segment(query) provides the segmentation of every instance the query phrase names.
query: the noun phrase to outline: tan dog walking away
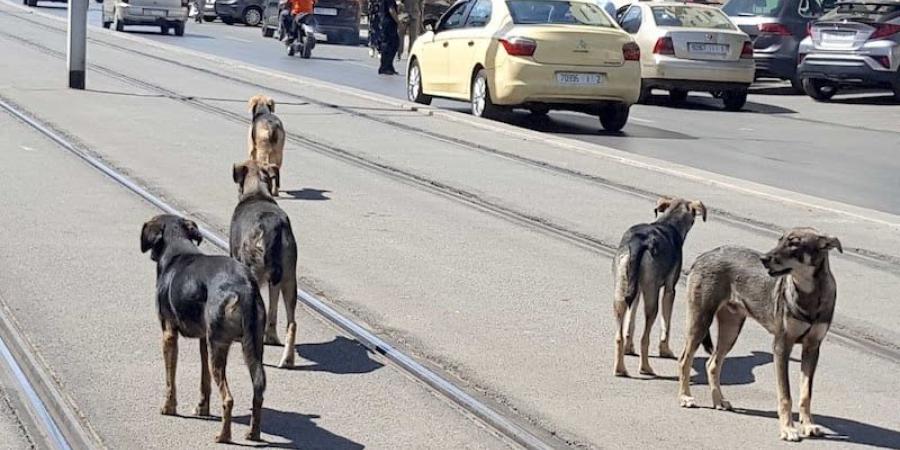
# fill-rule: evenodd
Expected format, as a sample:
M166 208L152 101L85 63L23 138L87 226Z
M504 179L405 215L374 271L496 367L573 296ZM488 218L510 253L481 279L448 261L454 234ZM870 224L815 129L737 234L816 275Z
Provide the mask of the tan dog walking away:
M275 166L274 179L272 186L272 196L279 196L281 172L286 134L282 122L275 114L275 101L263 95L256 95L249 100L248 105L251 116L251 126L249 132L249 159L254 160L264 167L270 165Z

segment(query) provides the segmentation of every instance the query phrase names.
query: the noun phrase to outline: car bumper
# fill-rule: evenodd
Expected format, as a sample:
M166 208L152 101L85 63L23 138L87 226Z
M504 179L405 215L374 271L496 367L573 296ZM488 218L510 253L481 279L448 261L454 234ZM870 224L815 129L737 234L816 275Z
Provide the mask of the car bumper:
M895 83L900 84L900 76L897 72L881 66L878 62L865 56L831 55L825 56L813 54L807 56L798 68L798 76L802 78L825 79L844 84L851 84L863 86L884 87L892 87Z
M718 61L692 60L653 55L654 60L652 64L642 64L642 76L649 79L698 81L720 83L742 83L749 84L753 82L755 75L755 66L752 59L743 59L736 61Z
M756 71L755 78L775 78L788 80L793 79L796 74L797 66L797 62L796 55L788 56L782 55L762 54L754 53L754 59Z
M240 9L238 4L223 4L217 2L214 7L216 16L220 17L232 18L238 20L242 19L242 12Z
M500 105L518 105L530 103L538 103L564 105L582 105L608 101L629 104L636 103L640 93L640 68L638 62L630 62L618 67L605 67L549 65L537 63L523 58L514 60L511 58L502 65L494 68L490 86L493 102ZM603 84L572 86L560 85L556 76L557 72L598 73L605 75Z
M146 8L151 10L165 10L166 16L157 16L144 11L145 8L124 4L118 5L119 17L125 25L161 25L187 21L188 8L184 7L172 8Z

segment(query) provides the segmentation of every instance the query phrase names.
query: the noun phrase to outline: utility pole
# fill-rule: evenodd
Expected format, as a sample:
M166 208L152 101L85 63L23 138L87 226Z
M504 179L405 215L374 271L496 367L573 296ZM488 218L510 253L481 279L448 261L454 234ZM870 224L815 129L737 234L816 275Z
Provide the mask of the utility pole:
M68 80L68 87L74 89L85 89L86 61L86 41L87 13L89 0L70 0L68 11L67 54Z

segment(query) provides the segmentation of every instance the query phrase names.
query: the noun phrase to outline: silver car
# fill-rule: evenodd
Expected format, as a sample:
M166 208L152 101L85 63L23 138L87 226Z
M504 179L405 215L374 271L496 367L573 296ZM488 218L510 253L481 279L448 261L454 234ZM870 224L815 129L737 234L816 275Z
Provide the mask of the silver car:
M853 0L839 2L834 9L811 26L810 35L800 44L798 74L802 81L804 90L810 97L821 101L828 100L842 87L886 88L892 90L895 97L900 101L900 0Z

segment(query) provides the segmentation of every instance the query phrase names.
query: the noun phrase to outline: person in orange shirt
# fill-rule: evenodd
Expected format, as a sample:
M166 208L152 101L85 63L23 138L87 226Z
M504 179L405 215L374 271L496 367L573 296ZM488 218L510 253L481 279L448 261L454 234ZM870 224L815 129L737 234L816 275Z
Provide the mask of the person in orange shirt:
M282 25L286 31L288 43L291 43L297 36L297 32L298 28L301 23L309 23L313 18L315 0L286 0L282 5L282 11L281 15Z

